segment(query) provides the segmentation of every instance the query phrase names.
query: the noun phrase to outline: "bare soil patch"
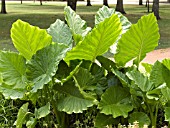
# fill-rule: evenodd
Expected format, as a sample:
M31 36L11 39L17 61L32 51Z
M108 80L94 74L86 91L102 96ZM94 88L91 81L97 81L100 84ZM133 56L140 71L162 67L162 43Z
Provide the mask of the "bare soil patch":
M167 49L161 49L155 50L147 54L147 55L143 61L141 62L146 62L152 64L158 60L160 61L166 58L170 58L170 48L165 48Z

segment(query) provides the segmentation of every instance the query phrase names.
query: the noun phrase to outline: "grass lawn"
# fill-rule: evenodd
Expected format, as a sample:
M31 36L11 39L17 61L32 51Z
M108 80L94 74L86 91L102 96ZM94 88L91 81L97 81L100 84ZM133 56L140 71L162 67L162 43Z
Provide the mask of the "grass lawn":
M56 19L59 19L64 20L64 15L63 10L66 3L64 2L56 3L58 2L43 2L43 6L40 6L39 3L27 2L22 3L21 5L19 1L14 3L8 1L7 3L6 1L6 6L8 14L0 14L0 49L7 49L14 50L14 48L11 42L12 42L10 38L10 29L12 25L12 23L19 19L29 22L30 24L38 26L43 29L47 29L50 25L51 23L55 22ZM163 4L165 5L160 5L160 15L162 19L158 22L159 24L161 37L158 48L165 48L170 47L170 4ZM77 9L77 13L81 15L82 19L86 20L88 25L89 26L93 27L94 23L94 17L96 13L96 11L103 5L95 5L88 7L84 5L80 4L78 4ZM124 5L125 10L127 14L126 15L128 18L132 23L136 23L139 18L143 15L147 14L147 9L145 6L133 5ZM115 7L115 5L110 5L111 7Z

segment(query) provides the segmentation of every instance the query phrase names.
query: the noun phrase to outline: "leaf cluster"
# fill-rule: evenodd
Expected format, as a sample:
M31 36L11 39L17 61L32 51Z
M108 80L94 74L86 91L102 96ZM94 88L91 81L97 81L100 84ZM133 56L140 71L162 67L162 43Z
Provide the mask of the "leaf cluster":
M64 11L67 24L58 19L46 30L44 30L20 20L15 21L11 29L11 38L18 52L4 51L0 51L0 73L1 77L0 84L0 91L6 99L18 99L26 101L19 110L16 122L13 124L20 128L25 125L29 128L35 127L36 125L52 127L60 126L65 127L79 125L83 118L85 124L91 127L103 127L109 125L117 125L120 123L131 123L138 121L140 126L146 124L156 127L158 111L162 107L165 111L165 119L170 122L169 105L168 107L170 88L169 82L170 68L170 60L166 59L161 62L157 61L154 65L146 64L140 65L147 53L155 49L158 44L159 37L159 31L157 21L153 13L142 17L136 24L131 24L126 17L112 9L103 6L97 13L95 17L95 26L93 29L87 26L86 22L69 7L65 7ZM132 66L127 67L128 61L133 61ZM140 70L141 65L144 68ZM88 117L93 119L92 121Z

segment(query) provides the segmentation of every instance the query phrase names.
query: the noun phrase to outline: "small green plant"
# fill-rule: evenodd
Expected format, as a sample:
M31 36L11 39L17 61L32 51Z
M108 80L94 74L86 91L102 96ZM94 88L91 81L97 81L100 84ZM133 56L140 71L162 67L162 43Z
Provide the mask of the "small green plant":
M17 114L18 110L18 107L20 107L16 104L14 104L17 103L18 103L17 101L14 103L15 102L12 100L8 100L4 98L2 94L0 94L0 127L13 127L14 122L16 119Z
M71 127L104 127L113 125L118 126L118 123L127 124L139 121L139 127L143 127L143 125L149 125L156 128L157 117L159 108L165 109L165 119L169 122L169 111L170 107L168 106L170 89L169 81L170 69L170 60L166 59L161 62L157 62L153 65L143 64L144 69L144 73L140 71L140 64L148 52L152 51L158 45L159 35L157 21L153 13L143 17L135 24L131 24L126 17L112 9L103 6L97 13L95 17L95 26L93 29L87 26L86 22L79 17L69 6L64 8L66 23L60 20L56 20L46 31L20 20L15 21L11 29L11 37L14 45L19 52L3 51L0 52L0 72L2 77L0 91L6 99L19 99L25 101L18 112L17 119L14 124L18 128L25 126L29 128L38 127L60 127L64 128ZM124 66L129 62L133 60L133 65L129 67Z

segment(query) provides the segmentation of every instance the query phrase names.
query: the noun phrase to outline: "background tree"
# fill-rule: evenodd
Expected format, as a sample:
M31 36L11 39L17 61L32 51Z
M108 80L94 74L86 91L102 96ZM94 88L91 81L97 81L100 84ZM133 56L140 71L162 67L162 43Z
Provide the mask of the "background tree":
M108 7L109 7L108 2L107 0L103 0L103 5L104 5Z
M67 6L70 6L75 12L76 10L76 8L77 0L67 0Z
M139 0L139 5L143 5L143 0Z
M40 5L42 5L42 0L40 0Z
M91 3L91 1L89 0L87 0L87 6L92 6Z
M159 12L159 0L153 0L152 12L153 12L157 19L158 21L160 19Z
M123 4L123 0L117 0L116 9L116 11L118 11L122 13L122 14L126 14L125 10L124 12Z
M149 0L146 0L146 6L149 14L150 11Z
M1 0L1 12L2 14L6 14L7 13L6 10L5 0Z

